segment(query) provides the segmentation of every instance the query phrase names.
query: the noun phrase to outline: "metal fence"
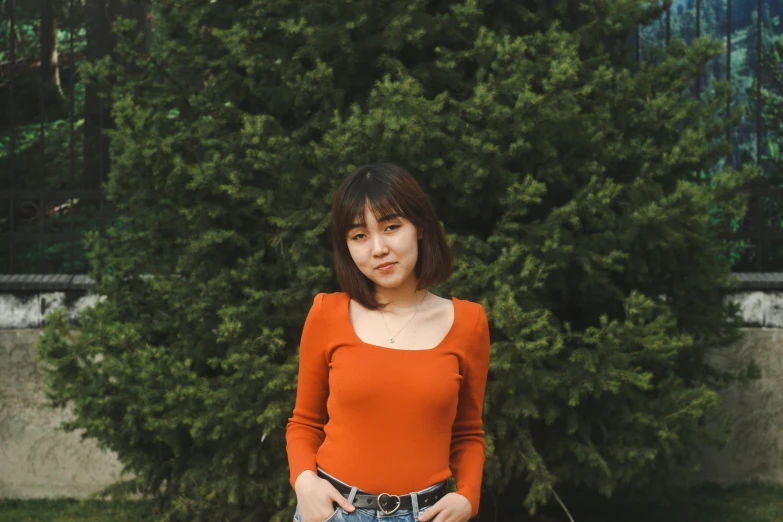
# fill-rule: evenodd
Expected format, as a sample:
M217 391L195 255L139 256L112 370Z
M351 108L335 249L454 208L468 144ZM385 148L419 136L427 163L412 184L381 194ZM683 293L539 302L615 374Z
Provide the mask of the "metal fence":
M112 211L100 188L109 167L108 141L101 132L111 124L108 110L90 89L80 83L76 67L80 60L90 58L90 47L83 34L86 21L81 2L62 0L56 18L66 23L58 29L69 37L59 45L58 70L62 95L52 93L50 77L45 68L45 60L19 59L17 45L20 14L27 15L19 0L4 0L0 21L3 58L0 62L0 231L0 273L13 274L51 273L74 274L86 272L86 262L80 241L86 229L103 228ZM646 44L668 45L674 36L689 40L708 33L725 40L727 52L711 64L692 89L697 98L716 79L729 79L735 92L726 109L738 104L747 107L745 119L727 135L735 149L725 162L735 166L748 161L757 162L771 172L760 97L763 86L760 58L765 42L783 36L780 19L783 15L783 0L676 0L659 21L638 29L635 36L636 60L644 60ZM749 214L735 234L749 246L741 257L733 262L736 272L759 272L780 270L783 265L782 183L765 177L752 187ZM51 5L54 0L41 0L41 6ZM755 84L756 96L747 90Z
M29 37L30 12L16 0L5 0L0 21L3 58L0 68L0 95L3 99L0 112L0 173L0 273L12 274L49 273L77 274L87 272L86 260L80 246L85 230L104 227L108 205L100 188L108 169L108 142L102 131L109 123L107 108L91 93L90 108L85 102L85 87L79 83L77 64L85 59L84 26L76 0L57 2L60 12L55 11L52 0L42 1L39 8L43 10L47 5L53 9L49 32L68 35L64 42L55 43L57 83L51 82L41 44L37 58L30 56L30 45L35 41ZM65 21L64 26L57 27L58 18ZM39 30L43 33L45 23L41 21Z
M779 156L777 143L783 136L769 136L766 130L767 124L763 116L763 102L762 91L770 87L770 79L765 77L762 59L765 50L774 42L783 39L783 0L675 0L662 18L650 25L638 28L635 37L635 53L637 61L644 61L646 44L669 45L673 36L688 41L706 35L723 40L726 53L711 61L703 75L697 79L691 92L698 98L716 80L726 80L730 82L733 92L727 104L726 115L734 106L742 106L746 114L739 125L728 130L727 138L734 148L724 163L737 168L742 164L750 162L762 167L762 177L748 188L750 198L748 212L742 223L738 225L733 239L741 240L745 247L741 255L732 261L734 272L762 272L783 270L783 172L783 157Z

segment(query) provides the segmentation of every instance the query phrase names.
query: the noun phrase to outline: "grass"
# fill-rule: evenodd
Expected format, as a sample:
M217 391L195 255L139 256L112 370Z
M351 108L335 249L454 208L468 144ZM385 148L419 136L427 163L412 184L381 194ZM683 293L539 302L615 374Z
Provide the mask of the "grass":
M783 522L783 487L754 484L723 488L716 485L704 485L693 488L680 498L672 499L668 504L649 502L622 502L618 501L583 503L569 508L576 522ZM558 515L557 520L567 520L564 515Z
M680 499L674 500L667 505L661 503L641 502L598 501L575 504L567 503L576 522L783 522L783 487L764 485L748 485L723 488L716 486L701 486L693 489ZM140 522L149 514L149 504L144 502L57 499L53 500L0 500L0 522ZM547 509L546 517L531 519L561 522L567 521L563 513Z
M148 512L149 507L146 502L124 501L107 502L99 500L48 499L34 500L0 500L0 522L139 522Z

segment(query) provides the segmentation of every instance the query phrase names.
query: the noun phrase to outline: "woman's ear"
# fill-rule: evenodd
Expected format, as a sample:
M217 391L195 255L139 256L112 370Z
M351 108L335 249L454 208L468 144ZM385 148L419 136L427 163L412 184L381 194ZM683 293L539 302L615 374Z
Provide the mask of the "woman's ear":
M423 238L423 229L420 227L417 228L418 234L417 236L418 240L424 239Z

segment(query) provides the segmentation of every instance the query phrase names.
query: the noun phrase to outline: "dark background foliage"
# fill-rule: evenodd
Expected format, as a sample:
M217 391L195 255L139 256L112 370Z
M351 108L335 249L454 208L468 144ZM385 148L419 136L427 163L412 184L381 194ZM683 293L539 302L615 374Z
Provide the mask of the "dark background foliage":
M687 90L722 49L716 40L673 41L640 63L633 58L629 37L639 23L655 20L662 12L639 0L570 2L278 1L150 1L148 32L129 21L114 24L120 36L115 52L79 69L112 106L111 171L105 189L118 214L105 233L89 233L85 245L96 294L107 297L80 315L77 335L63 313L53 314L38 348L40 357L52 364L48 388L54 405L75 407L71 424L116 453L135 476L127 486L158 496L160 512L169 520L288 520L294 500L287 478L283 430L294 403L299 335L309 303L317 292L338 290L332 271L328 229L331 195L352 167L384 158L411 168L438 211L457 256L455 275L434 292L482 302L490 319L493 350L485 413L488 446L485 487L496 493L510 487L529 510L547 501L554 485L579 486L608 495L622 487L644 485L662 474L692 467L698 444L717 437L704 429L704 415L715 406L722 377L704 367L704 350L737 338L737 310L724 302L734 245L726 239L746 210L740 189L757 171L720 165L731 149L724 139L739 113L723 114L731 88L718 81L697 100Z

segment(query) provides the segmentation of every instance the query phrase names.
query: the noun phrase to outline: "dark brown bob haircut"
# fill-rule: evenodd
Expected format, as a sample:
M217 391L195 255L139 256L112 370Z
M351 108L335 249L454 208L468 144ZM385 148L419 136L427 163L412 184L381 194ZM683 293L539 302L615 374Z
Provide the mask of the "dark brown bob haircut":
M423 231L423 237L418 242L418 257L415 267L418 291L448 281L453 271L453 255L444 231L431 204L415 178L405 169L393 163L377 163L359 167L347 176L335 193L331 210L331 223L336 277L343 291L367 309L373 310L385 307L374 297L374 283L361 272L351 257L347 243L347 234L352 224L357 223L366 226L364 214L368 205L376 220L397 213Z

